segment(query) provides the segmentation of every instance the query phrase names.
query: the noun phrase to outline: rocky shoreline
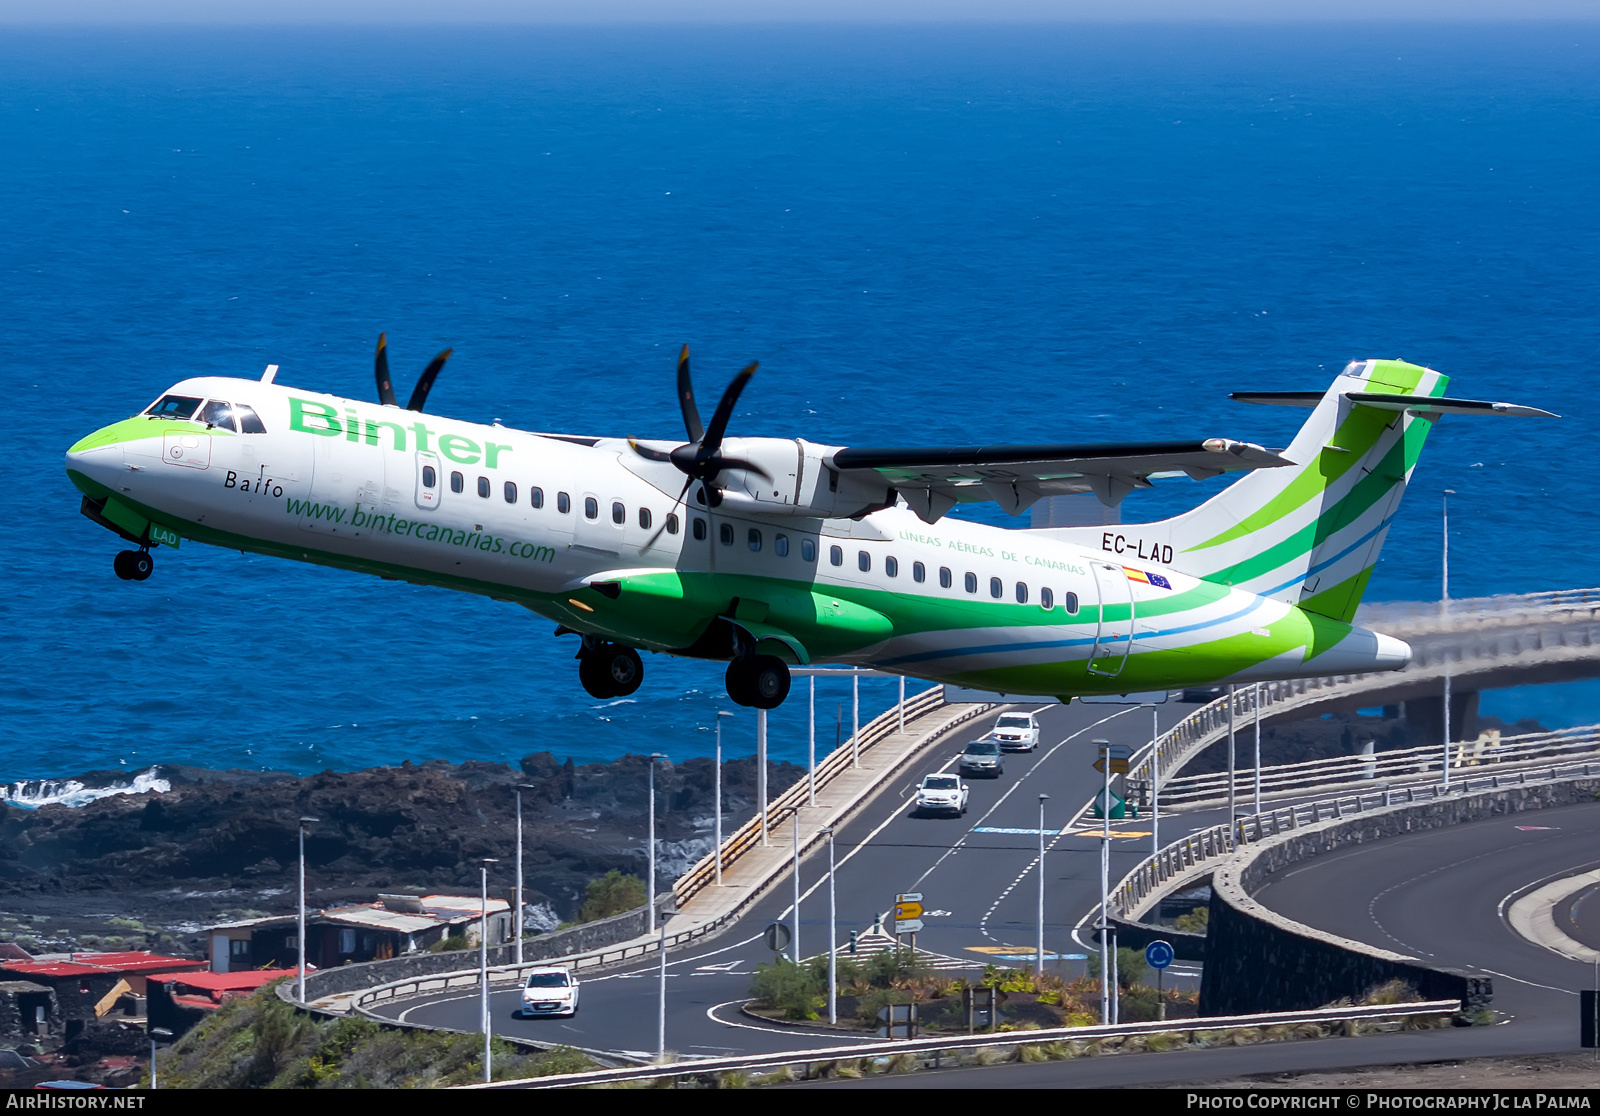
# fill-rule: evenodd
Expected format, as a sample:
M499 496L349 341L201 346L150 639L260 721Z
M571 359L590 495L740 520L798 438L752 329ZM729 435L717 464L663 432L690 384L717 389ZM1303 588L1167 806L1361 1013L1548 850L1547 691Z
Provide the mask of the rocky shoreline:
M515 786L522 783L528 930L544 930L574 918L587 882L613 869L644 875L648 758L629 754L609 763L578 765L545 752L524 757L519 765L431 762L307 776L164 766L137 773L90 773L68 780L13 786L0 811L0 939L36 952L119 948L203 951L202 927L224 921L294 910L299 817L321 819L307 828L307 894L312 907L371 900L380 892L478 892L480 859L498 857L490 894L509 899L514 891ZM661 881L668 882L711 849L713 826L713 761L699 758L658 767L656 776ZM754 814L757 764L749 757L723 763L724 832ZM786 763L768 763L771 795L803 776L805 769Z

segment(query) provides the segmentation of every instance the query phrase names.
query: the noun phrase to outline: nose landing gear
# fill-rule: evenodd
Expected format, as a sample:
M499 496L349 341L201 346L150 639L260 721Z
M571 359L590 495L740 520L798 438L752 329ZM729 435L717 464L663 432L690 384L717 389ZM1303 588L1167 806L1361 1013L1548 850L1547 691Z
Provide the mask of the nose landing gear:
M579 679L584 689L594 698L605 699L629 696L638 689L642 681L644 670L641 658L634 648L612 643L598 643L591 647L587 645L579 653Z
M115 572L120 579L142 581L148 579L153 571L153 559L147 550L130 550L120 552L115 555L113 564Z
M726 685L729 698L739 705L770 710L782 704L790 691L791 679L788 667L782 660L770 655L752 655L746 658L730 661L726 676Z

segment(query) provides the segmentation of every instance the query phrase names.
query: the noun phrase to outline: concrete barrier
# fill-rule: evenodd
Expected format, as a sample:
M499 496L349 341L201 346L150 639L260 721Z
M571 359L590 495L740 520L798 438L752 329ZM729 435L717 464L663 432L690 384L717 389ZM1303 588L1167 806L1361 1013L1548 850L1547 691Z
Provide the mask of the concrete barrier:
M1317 930L1278 914L1250 897L1266 878L1288 866L1328 852L1389 837L1532 810L1594 801L1600 779L1578 778L1565 781L1511 786L1371 811L1301 827L1242 848L1215 867L1200 1000L1201 1015L1308 1009L1344 998L1359 1000L1371 987L1397 978L1411 984L1427 999L1459 998L1466 1013L1489 1006L1493 986L1489 976L1429 966L1415 959Z

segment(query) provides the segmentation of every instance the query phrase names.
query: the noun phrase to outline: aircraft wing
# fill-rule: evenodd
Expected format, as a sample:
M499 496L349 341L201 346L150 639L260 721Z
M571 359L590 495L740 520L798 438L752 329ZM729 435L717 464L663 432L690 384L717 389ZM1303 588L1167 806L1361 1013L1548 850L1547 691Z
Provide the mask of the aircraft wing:
M994 501L1011 514L1019 514L1042 496L1094 492L1106 506L1116 506L1134 487L1148 487L1151 475L1182 472L1197 480L1232 472L1294 464L1257 444L1214 438L1201 441L1118 444L933 447L846 447L832 452L830 466L841 473L872 474L898 492L925 522L933 523L957 503Z

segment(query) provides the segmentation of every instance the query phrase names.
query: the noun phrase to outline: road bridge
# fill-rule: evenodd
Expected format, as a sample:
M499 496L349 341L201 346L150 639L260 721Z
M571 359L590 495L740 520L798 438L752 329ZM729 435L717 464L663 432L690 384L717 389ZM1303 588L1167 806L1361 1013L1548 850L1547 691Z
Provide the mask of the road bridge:
M1083 912L1098 902L1098 831L1083 825L1085 811L1102 778L1092 768L1094 738L1140 746L1133 778L1155 766L1164 782L1226 733L1230 703L1226 697L1203 706L1174 702L1154 707L1158 746L1151 750L1151 708L1078 704L1039 707L1044 742L1035 754L1009 756L1003 779L973 782L969 818L943 821L910 817L910 789L926 773L950 769L962 742L980 726L959 725L931 737L896 769L893 780L837 828L839 939L871 929L899 891L921 891L930 914L918 947L977 969L994 960L1014 964L1032 953L1037 930L1031 874L1037 871L1038 794L1050 795L1045 938L1047 957L1079 951L1073 933ZM1442 618L1434 606L1374 610L1368 624L1402 633L1418 650L1410 669L1394 674L1327 678L1241 689L1230 702L1236 726L1246 724L1258 696L1264 717L1309 716L1332 709L1433 700L1448 673L1459 689L1599 674L1600 591L1585 592L1453 603ZM686 1056L816 1047L839 1042L838 1031L774 1026L740 1014L755 963L769 959L758 933L769 921L791 918L789 887L779 885L749 898L732 933L669 956L668 1046ZM495 988L492 999L496 1031L642 1055L653 1052L655 1021L651 1003L657 962L652 958L585 980L582 1013L574 1020L514 1020L514 988ZM412 1023L474 1030L477 1026L476 989L414 997L381 1007L383 1014ZM800 927L807 953L826 940L827 897L814 816L802 818L813 852L802 861ZM1151 836L1146 824L1120 826L1112 848L1113 880L1127 875L1145 859ZM1214 815L1163 816L1162 835L1181 838L1214 825ZM762 855L785 854L789 827L774 813L767 825L777 837ZM1281 1068L1323 1062L1296 1046L1272 1058ZM762 848L744 835L747 850Z

